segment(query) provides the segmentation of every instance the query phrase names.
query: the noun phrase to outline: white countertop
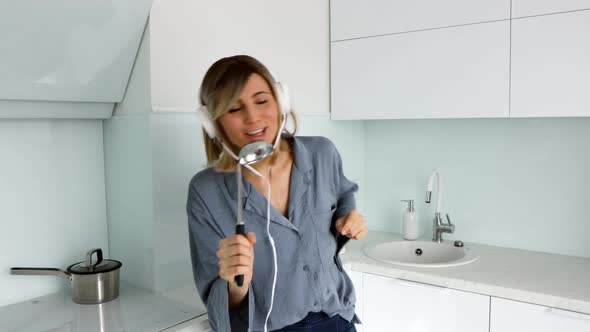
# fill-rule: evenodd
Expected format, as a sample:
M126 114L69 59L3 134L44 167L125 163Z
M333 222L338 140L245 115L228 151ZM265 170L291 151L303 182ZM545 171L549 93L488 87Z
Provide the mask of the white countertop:
M396 240L402 240L397 234L374 231L369 231L366 237L358 241L349 241L345 252L341 257L347 268L351 270L370 273L477 293L496 297L505 298L573 311L590 314L590 258L584 258L514 249L483 245L465 242L465 247L477 251L480 256L475 262L455 267L409 267L383 263L370 258L363 253L363 247L372 243Z
M70 291L65 291L6 306L0 308L0 331L5 332L92 332L96 331L105 332L143 332L160 331L205 314L206 309L202 305L193 306L186 304L182 299L178 300L172 297L160 295L121 282L119 298L106 303L95 305L83 305L72 302ZM198 296L195 289L194 296Z

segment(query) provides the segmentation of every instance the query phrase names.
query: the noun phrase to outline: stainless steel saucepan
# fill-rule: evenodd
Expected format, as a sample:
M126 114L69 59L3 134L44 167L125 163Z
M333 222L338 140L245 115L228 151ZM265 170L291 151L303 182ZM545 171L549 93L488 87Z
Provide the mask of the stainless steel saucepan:
M99 248L87 251L85 261L80 262L70 265L65 271L60 269L54 268L16 267L11 268L11 274L16 275L52 275L61 277L69 280L71 284L72 290L73 301L80 304L98 304L110 301L116 299L119 294L119 274L122 263L115 260L103 259L102 250ZM93 255L96 254L96 260L93 264Z

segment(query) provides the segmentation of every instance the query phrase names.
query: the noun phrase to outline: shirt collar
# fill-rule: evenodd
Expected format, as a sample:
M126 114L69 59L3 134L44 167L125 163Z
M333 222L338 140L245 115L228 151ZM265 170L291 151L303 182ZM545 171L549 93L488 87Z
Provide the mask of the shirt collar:
M297 137L285 134L283 134L282 138L289 141L293 150L294 159L294 163L293 167L301 174L305 183L310 185L311 181L309 176L309 172L312 169L310 157L307 149ZM237 177L235 172L225 173L224 179L226 187L230 195L233 199L237 199ZM250 183L243 178L242 195L243 198L247 198L252 190Z

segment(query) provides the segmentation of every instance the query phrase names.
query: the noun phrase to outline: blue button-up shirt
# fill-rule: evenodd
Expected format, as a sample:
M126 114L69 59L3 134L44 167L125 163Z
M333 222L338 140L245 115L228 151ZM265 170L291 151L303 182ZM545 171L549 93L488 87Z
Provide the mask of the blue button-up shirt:
M341 158L332 142L323 137L286 137L292 147L294 162L291 172L288 208L288 219L271 206L270 219L270 232L276 243L278 270L274 302L267 329L274 330L298 322L310 312L324 312L331 316L338 314L346 320L358 322L354 312L355 294L352 282L346 273L339 266L333 225L335 221L355 208L354 194L358 187L343 175ZM218 260L216 253L220 240L235 234L237 191L236 173L218 172L209 167L195 175L190 183L187 206L192 263L195 282L201 298L207 306L210 325L216 331L262 331L270 304L274 267L271 247L266 231L267 199L245 180L243 188L243 217L247 232L254 232L258 238L254 248L254 260L253 277L249 286L248 305L231 313L228 309L228 283L218 276Z

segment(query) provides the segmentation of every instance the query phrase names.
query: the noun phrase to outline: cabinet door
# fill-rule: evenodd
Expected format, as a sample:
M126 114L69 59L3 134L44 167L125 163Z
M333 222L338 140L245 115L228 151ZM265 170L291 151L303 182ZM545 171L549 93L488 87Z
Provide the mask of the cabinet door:
M511 103L511 117L590 116L590 94L588 93L590 85L590 40L587 35L590 30L590 10L567 13L534 17L513 20L512 25Z
M354 271L347 269L346 271L350 278L354 286L355 290L356 297L355 312L361 321L364 322L363 301L363 272ZM363 332L363 324L355 324L357 332Z
M119 102L123 99L151 5L153 0L72 1L68 0L38 1L25 0L23 1L0 1L0 100L15 101L34 101L26 108L38 109L46 104L40 104L35 101L80 102L102 102L112 110L112 103ZM41 118L52 117L76 117L85 118L84 112L78 109L81 105L63 105L47 105L47 116L44 111L32 112L32 116ZM57 107L65 110L55 112ZM71 106L75 111L68 110ZM100 117L106 119L109 115Z
M333 119L395 119L507 117L509 105L509 21L495 22L346 41L332 43L331 91Z
M555 13L575 10L586 9L590 8L590 0L558 0L560 1L552 0L512 0L512 17L519 17L537 15Z
M184 0L155 0L150 15L150 66L152 108L157 111L181 111L192 112L197 105L199 88L205 72L213 62L223 57L239 54L247 54L255 57L268 67L279 80L288 85L294 110L299 113L312 113L329 114L329 4L327 0L276 1L262 0L243 1L227 0L206 1Z
M494 298L492 296L491 305L490 332L519 332L524 331L557 332L565 331L572 332L586 332L590 331L590 315L581 314L575 312L524 303L510 300Z
M364 297L364 318L365 332L395 331L416 332L488 332L489 324L489 297L481 295L428 285L368 274L363 274Z
M510 0L448 0L444 1L434 0L411 1L371 0L332 0L330 8L331 16L331 41L401 32L488 21L510 18Z

